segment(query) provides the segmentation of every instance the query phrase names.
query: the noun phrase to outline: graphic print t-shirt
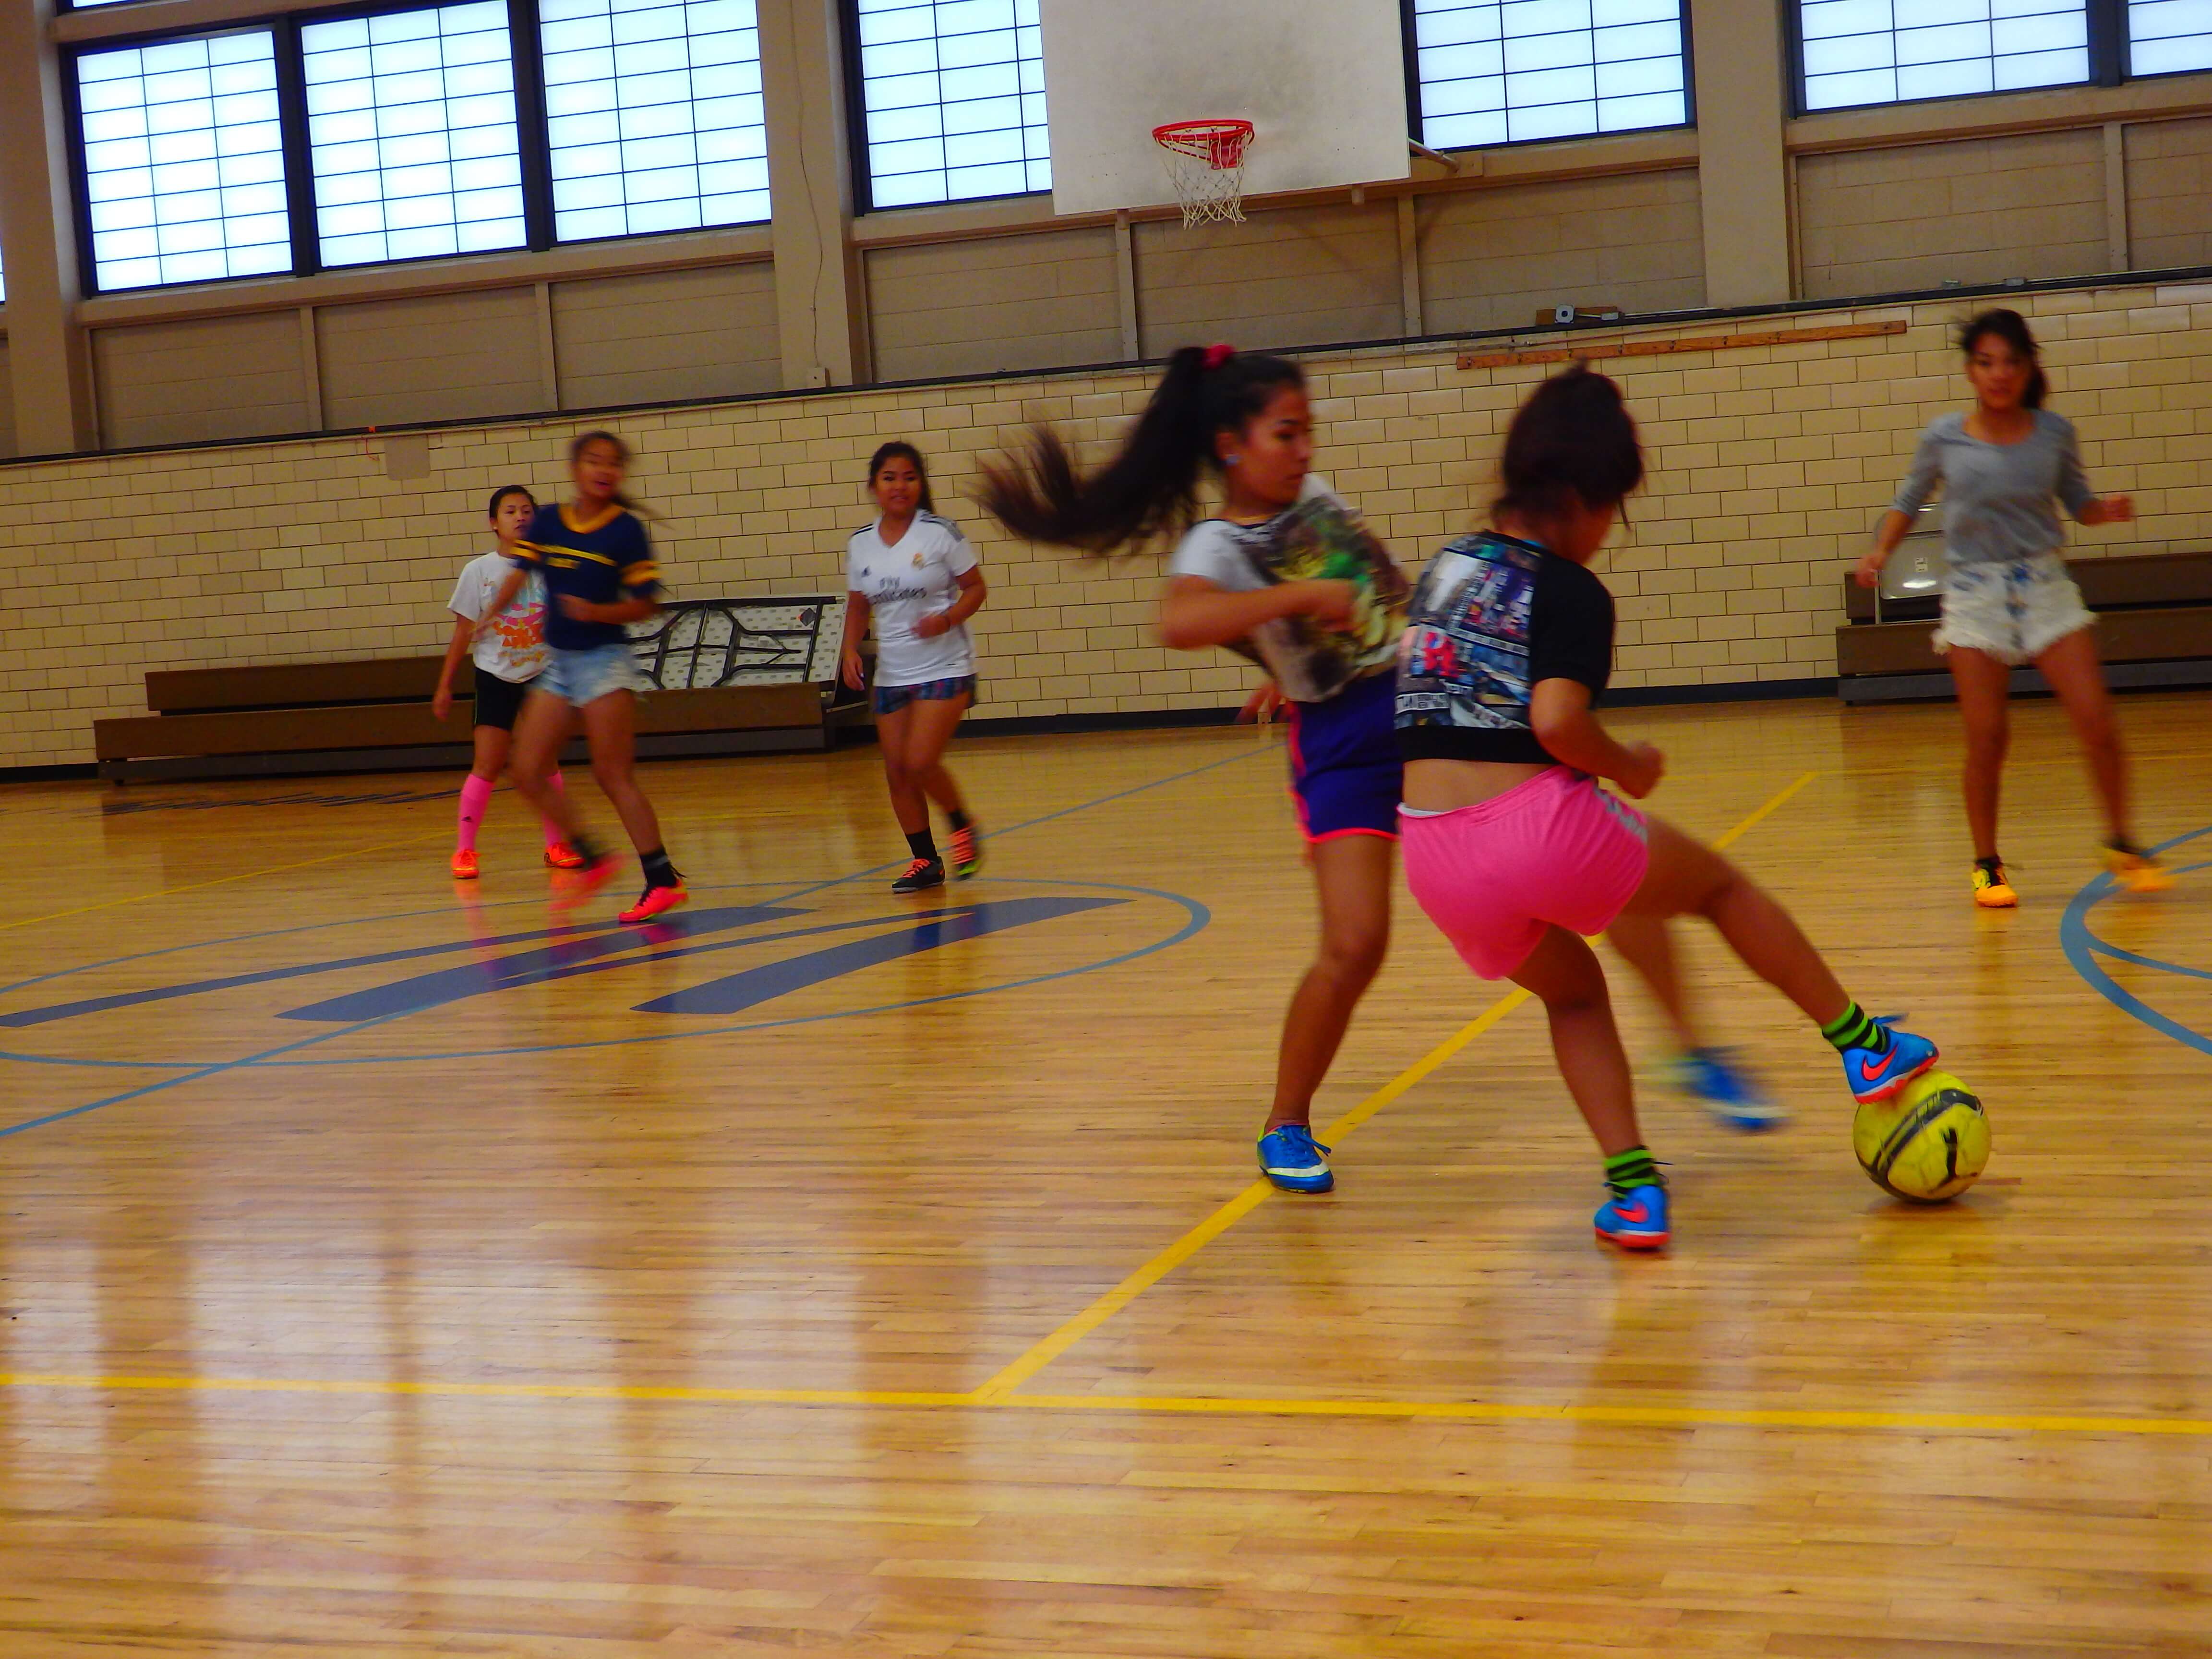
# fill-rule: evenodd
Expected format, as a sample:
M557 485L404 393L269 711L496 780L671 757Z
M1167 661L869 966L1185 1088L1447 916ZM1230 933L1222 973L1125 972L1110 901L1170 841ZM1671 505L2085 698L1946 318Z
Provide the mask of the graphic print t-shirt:
M640 521L626 510L613 507L597 521L574 521L564 507L540 508L514 562L543 574L547 594L545 635L548 645L560 650L586 650L628 640L623 624L575 620L564 615L557 601L566 594L595 604L616 604L628 599L656 598L662 590L651 544Z
M1601 581L1587 568L1528 543L1487 532L1450 543L1429 563L1414 595L1400 650L1395 718L1402 757L1547 764L1556 761L1535 738L1529 715L1533 688L1546 679L1565 678L1589 687L1595 702L1609 681L1614 623L1614 603Z
M1405 621L1408 580L1352 507L1316 476L1309 475L1297 504L1260 525L1241 526L1219 518L1203 521L1185 533L1170 562L1170 575L1199 577L1229 592L1250 592L1291 581L1321 579L1351 580L1358 588L1351 625L1344 630L1328 628L1310 617L1279 617L1231 647L1264 667L1291 701L1310 703L1328 701L1350 683L1389 669Z
M957 525L938 514L919 512L896 544L886 546L880 537L880 521L853 535L848 544L847 586L868 599L878 646L875 684L884 686L915 685L973 675L976 671L972 641L965 623L928 639L916 635L914 627L922 617L948 610L960 599L959 576L976 568L979 561Z
M535 678L546 665L545 626L547 605L544 579L532 570L510 604L474 639L473 659L478 667L507 683L523 684ZM492 550L470 562L460 574L448 606L453 612L473 623L480 621L514 565L501 552Z

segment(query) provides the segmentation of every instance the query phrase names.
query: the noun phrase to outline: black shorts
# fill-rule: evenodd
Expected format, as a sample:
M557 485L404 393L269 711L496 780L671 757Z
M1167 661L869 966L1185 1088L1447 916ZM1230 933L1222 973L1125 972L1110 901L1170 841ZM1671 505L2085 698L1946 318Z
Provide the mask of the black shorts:
M505 680L477 665L474 669L475 683L473 725L512 732L533 681L517 683Z

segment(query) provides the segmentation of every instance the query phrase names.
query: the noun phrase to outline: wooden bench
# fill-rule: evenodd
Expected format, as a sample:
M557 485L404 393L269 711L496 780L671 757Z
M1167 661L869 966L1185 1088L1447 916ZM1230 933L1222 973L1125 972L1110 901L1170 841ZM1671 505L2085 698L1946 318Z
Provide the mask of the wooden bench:
M2097 639L2111 684L2133 689L2212 684L2212 552L2069 560L2068 568L2098 619ZM1877 602L1875 594L1844 577L1846 623L1836 629L1838 692L1845 703L1939 699L1954 696L1950 675L1932 645L1940 605L1936 597ZM2014 691L2048 690L2039 672L2023 666L2012 675Z
M453 714L440 723L429 709L442 659L438 655L335 662L149 672L144 678L149 715L95 720L95 752L102 775L114 781L424 769L465 765L471 756L471 676L460 675ZM705 601L672 605L639 652L647 672L675 684L644 692L638 712L638 754L651 757L823 750L866 708L860 696L837 686L831 667L842 619L842 598L757 601L777 616L815 611L804 629L758 631L730 623L741 601Z

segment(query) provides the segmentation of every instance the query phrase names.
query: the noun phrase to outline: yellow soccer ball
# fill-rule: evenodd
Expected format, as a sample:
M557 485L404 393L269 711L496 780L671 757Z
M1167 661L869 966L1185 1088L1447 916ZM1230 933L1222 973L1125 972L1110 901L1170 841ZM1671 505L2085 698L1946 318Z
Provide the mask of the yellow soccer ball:
M1888 1101L1864 1103L1857 1108L1853 1129L1854 1146L1861 1165L1876 1184L1896 1197L1919 1204L1946 1202L1971 1187L1984 1169L1990 1152L1990 1127L1981 1103L1954 1075L1930 1070Z

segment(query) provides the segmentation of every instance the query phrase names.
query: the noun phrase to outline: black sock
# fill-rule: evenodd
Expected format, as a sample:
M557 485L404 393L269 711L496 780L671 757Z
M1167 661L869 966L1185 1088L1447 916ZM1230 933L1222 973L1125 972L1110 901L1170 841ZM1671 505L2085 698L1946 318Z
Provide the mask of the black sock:
M1887 1053L1892 1042L1889 1034L1853 1000L1836 1019L1821 1027L1821 1034L1839 1053L1860 1048L1878 1054Z
M1624 1196L1638 1186L1663 1185L1656 1162L1644 1146L1639 1145L1620 1153L1607 1156L1604 1160L1606 1181L1614 1194Z
M973 821L963 809L953 808L946 810L950 827L955 833L970 829Z
M1998 855L1993 854L1984 858L1978 858L1975 861L1976 867L1987 871L1993 876L2001 873L2002 869L2002 860Z
M576 854L585 860L586 866L596 866L607 856L605 850L590 834L578 833L569 843Z
M682 878L663 848L657 848L640 855L641 868L647 888L674 887L682 884Z
M934 860L939 857L932 830L926 826L919 831L908 833L906 837L912 854L915 858Z

